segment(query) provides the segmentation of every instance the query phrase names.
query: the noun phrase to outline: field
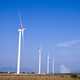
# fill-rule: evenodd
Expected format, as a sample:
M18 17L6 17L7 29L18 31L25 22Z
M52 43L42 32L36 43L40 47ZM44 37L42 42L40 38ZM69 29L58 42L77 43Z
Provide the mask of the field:
M0 80L80 80L80 76L78 76L72 75L74 76L68 75L54 75L56 76L52 75L28 75L24 74L20 75L12 74L0 74Z

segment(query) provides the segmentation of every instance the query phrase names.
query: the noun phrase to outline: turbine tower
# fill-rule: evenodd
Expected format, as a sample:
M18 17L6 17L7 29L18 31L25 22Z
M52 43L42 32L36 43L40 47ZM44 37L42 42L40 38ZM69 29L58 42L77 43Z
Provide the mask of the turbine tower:
M38 74L41 74L41 49L40 48L38 49L39 53L39 70Z
M54 57L53 58L52 65L53 73L54 75L55 71L54 69L55 69Z
M50 56L48 54L47 59L47 74L49 74L49 64Z
M20 28L18 29L19 35L19 39L18 48L18 52L17 65L17 74L20 74L20 61L21 49L22 43L21 43L23 38L24 41L24 34L25 28L23 27L21 15L20 17Z

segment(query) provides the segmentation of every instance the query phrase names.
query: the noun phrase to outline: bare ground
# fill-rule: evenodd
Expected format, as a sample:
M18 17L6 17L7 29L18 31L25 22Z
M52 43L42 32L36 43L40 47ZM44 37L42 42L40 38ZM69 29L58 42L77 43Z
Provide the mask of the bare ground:
M52 75L23 75L9 74L0 74L0 80L80 80L80 77L76 77L72 78L71 76L67 75L61 76L63 75L54 75L56 76Z

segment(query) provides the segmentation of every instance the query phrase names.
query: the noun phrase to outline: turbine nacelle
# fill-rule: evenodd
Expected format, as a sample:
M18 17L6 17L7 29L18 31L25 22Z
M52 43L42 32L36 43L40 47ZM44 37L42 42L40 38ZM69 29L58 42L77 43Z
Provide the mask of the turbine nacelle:
M27 29L25 28L21 28L17 30L20 32L23 32Z

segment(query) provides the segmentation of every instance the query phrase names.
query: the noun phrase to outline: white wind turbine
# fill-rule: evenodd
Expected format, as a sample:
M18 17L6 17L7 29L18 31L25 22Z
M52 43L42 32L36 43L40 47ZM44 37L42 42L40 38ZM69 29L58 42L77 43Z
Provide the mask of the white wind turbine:
M39 70L38 74L41 74L41 49L40 48L38 49L39 53Z
M20 17L20 28L18 29L19 35L19 39L18 48L18 52L17 65L17 74L21 73L20 72L20 60L21 50L22 42L21 44L23 38L23 42L24 40L24 34L25 28L23 27L21 15Z
M49 74L49 64L50 56L48 54L47 59L47 74Z
M54 56L53 58L52 61L53 59L52 63L53 75L55 72L55 65Z

